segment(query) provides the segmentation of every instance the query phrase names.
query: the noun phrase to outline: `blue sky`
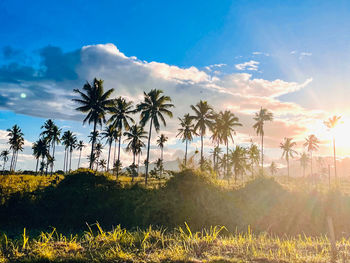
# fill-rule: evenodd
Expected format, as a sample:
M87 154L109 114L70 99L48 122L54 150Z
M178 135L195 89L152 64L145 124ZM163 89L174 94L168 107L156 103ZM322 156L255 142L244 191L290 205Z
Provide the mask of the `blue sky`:
M71 90L82 85L95 75L107 79L108 88L116 88L116 95L135 96L143 90L152 89L144 83L158 85L172 96L172 91L186 90L193 100L193 104L201 98L213 98L212 104L229 108L238 113L247 128L241 132L242 140L254 136L248 116L260 104L265 102L275 110L277 119L287 131L296 125L295 133L285 135L301 138L308 132L314 132L309 121L313 118L323 118L340 112L345 116L348 112L349 83L350 35L349 1L144 1L97 1L41 1L30 1L2 0L0 4L0 72L0 129L4 130L17 123L21 126L29 142L36 140L45 119L54 118L60 126L75 130L83 140L90 130L80 124L78 115L69 111L71 105L59 106L72 97ZM225 92L244 94L243 98L232 98L231 102L221 104L217 93L207 90L214 87ZM270 156L280 155L273 148L284 135L282 131L271 127ZM169 159L175 158L182 149L180 143L174 140L169 146ZM174 92L175 100L179 103L176 113L182 114L188 106L177 100ZM109 60L108 54L119 55L119 61ZM98 45L112 43L116 49ZM113 66L118 73L119 78L113 78ZM19 167L33 167L24 161ZM49 105L41 105L40 100L50 101ZM20 99L21 92L29 95L24 99ZM175 119L168 132L175 127ZM130 72L134 72L131 78L127 77ZM182 82L174 84L179 77ZM92 48L84 49L88 44ZM127 63L129 67L121 67Z

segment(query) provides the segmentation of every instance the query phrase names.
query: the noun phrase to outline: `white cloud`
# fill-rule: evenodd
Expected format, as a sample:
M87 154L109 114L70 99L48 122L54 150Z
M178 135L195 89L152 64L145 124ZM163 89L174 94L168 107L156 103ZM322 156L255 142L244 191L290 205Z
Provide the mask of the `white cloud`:
M238 64L235 65L235 68L239 70L244 70L257 71L258 69L258 65L261 64L257 61L251 60L250 61Z

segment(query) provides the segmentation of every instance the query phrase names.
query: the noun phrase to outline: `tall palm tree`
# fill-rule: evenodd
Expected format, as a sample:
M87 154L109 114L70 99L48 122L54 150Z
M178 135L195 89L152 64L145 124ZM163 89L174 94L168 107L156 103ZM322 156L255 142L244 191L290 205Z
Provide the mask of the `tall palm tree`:
M2 159L4 163L3 164L3 175L5 172L5 168L7 160L8 162L10 151L8 150L3 150L0 154L0 156Z
M81 140L77 143L76 147L78 151L79 149L79 157L78 164L77 168L81 167L80 166L81 155L83 148L87 147L86 146L82 140Z
M50 155L49 152L48 143L46 139L42 137L37 141L32 144L33 154L36 159L37 159L36 170L36 174L38 171L39 160L41 157L41 162L44 166L45 167L46 165L44 161L45 158L48 159ZM43 169L41 169L41 174L43 173Z
M120 155L121 139L123 132L123 130L127 130L130 128L130 124L135 122L131 116L135 111L131 108L133 108L133 104L134 103L126 101L124 98L120 97L115 100L115 102L113 106L112 106L110 111L111 115L110 120L109 118L108 123L111 123L115 128L115 143L118 139L119 142L118 147L118 155L117 160L119 164L120 162ZM118 180L119 173L119 169L117 169L116 172L116 177ZM113 164L115 164L115 151L114 154Z
M339 121L341 118L341 116L334 116L323 122L328 129L332 130L338 125ZM336 151L335 140L335 136L333 133L333 146L334 162L334 166L335 178L337 179L336 159Z
M300 164L303 170L303 177L305 177L305 170L308 164L309 160L310 160L308 155L304 152L303 152L300 157L299 162L300 160Z
M95 152L94 152L96 156L96 170L98 169L99 163L100 158L102 153L103 147L102 143L98 142L96 145Z
M76 136L69 130L67 131L65 131L61 139L62 143L65 147L64 167L64 171L67 172L71 170L71 159L73 150L77 141Z
M220 157L220 155L223 151L222 150L219 146L215 146L213 150L212 149L211 153L213 157L213 167L214 171L218 173L218 161Z
M210 130L213 124L214 113L213 112L213 108L205 101L200 100L200 102L195 105L191 105L191 109L193 110L195 115L191 116L192 119L196 121L194 128L195 132L199 131L199 133L201 141L201 169L203 169L202 165L204 160L203 151L203 140L206 133L208 127Z
M304 147L306 147L308 152L310 153L310 162L311 172L311 176L313 176L313 152L318 150L320 141L318 139L314 134L310 134L305 140Z
M253 143L252 143L248 149L247 152L247 154L250 160L250 164L251 172L252 177L254 177L254 165L259 164L260 158L260 152L257 145Z
M137 144L136 142L135 149L135 151L138 158L137 171L138 176L139 174L140 162L140 158L142 154L142 148L146 146L144 142L141 140L139 140Z
M186 167L187 161L187 156L188 146L188 142L194 141L193 140L193 135L197 135L194 129L194 124L192 123L192 119L189 114L185 114L183 118L178 118L180 122L180 128L178 129L178 133L176 136L176 137L180 137L182 140L182 142L185 142L185 154L184 163Z
M234 141L232 136L236 134L235 127L240 126L243 124L239 123L239 118L234 115L231 111L227 110L226 109L223 113L222 110L219 114L219 118L221 121L221 136L220 136L223 143L225 144L226 148L226 153L228 156L229 143L230 138L233 143ZM228 174L228 165L226 165L226 177Z
M106 145L107 143L109 147L108 151L107 166L107 171L109 171L109 169L110 157L112 144L114 140L115 136L115 131L116 129L114 125L113 124L109 124L111 125L105 127L104 131L101 133L102 137L102 138L106 139Z
M84 123L88 122L89 124L93 123L93 132L96 132L97 126L98 125L102 126L102 122L105 123L106 121L106 115L111 109L114 103L114 99L109 99L115 89L110 89L104 93L103 80L98 80L95 78L92 83L87 82L83 87L83 92L78 89L74 89L74 92L80 95L80 99L72 99L76 102L82 106L76 108L76 110L87 114L83 122ZM90 163L89 167L92 168L92 160L94 151L95 143L95 139L93 139L91 149L90 159Z
M41 128L45 130L41 133L41 136L45 137L47 142L49 143L49 147L48 148L50 153L50 149L52 149L51 170L51 175L53 172L55 156L55 150L56 144L59 144L60 142L61 129L50 119L48 120L47 120Z
M161 149L161 157L160 159L163 165L163 152L165 143L168 139L168 137L163 134L161 134L158 138L156 142L158 147ZM162 176L162 172L163 172L161 168L160 173L161 177Z
M247 153L246 149L242 147L237 145L234 150L233 150L229 156L229 158L232 163L234 170L235 178L235 182L237 182L237 178L241 175L243 180L243 175L244 175L247 168L248 168L247 159L246 155Z
M124 136L126 136L126 142L128 142L126 149L127 152L132 152L133 156L133 164L132 162L133 167L135 167L135 163L136 155L140 153L141 149L144 145L142 139L147 139L147 132L145 132L142 126L134 125L133 124L128 131L124 132Z
M285 158L287 162L288 175L288 179L290 175L289 168L289 159L294 157L295 156L293 155L298 153L292 148L296 146L296 142L292 142L293 138L284 138L284 140L281 144L280 142L280 147L283 151L282 156L282 158L286 157Z
M8 143L10 144L10 150L12 150L12 155L10 167L10 171L15 171L16 167L17 160L19 151L23 151L24 139L23 137L24 135L18 125L14 125L11 129L7 129L8 133L9 141Z
M264 142L264 126L265 122L274 120L273 119L273 113L264 108L261 107L260 111L256 113L255 112L255 117L253 118L256 122L253 126L253 127L256 131L257 135L260 135L261 137L261 163L262 173L263 175L264 165L264 146L263 148Z
M137 105L137 111L141 112L141 116L140 125L145 126L148 121L150 122L148 140L147 150L146 165L145 180L145 184L147 184L148 174L149 161L150 143L152 132L152 127L153 125L157 133L160 129L160 121L166 126L165 116L172 118L173 114L169 109L175 106L170 103L172 99L168 96L164 96L162 90L153 89L148 93L144 93L144 101Z
M70 156L69 167L69 171L71 171L71 164L73 151L76 147L77 142L77 138L76 135L72 134L72 135L69 139L69 148Z

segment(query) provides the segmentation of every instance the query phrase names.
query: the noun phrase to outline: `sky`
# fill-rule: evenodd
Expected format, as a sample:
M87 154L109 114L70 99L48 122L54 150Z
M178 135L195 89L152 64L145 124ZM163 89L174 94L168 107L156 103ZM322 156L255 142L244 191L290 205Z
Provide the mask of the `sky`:
M75 96L72 91L95 77L103 79L106 89L115 88L114 97L123 96L137 104L141 99L143 91L159 88L172 98L175 105L174 116L161 131L169 137L165 152L165 160L174 160L183 156L185 146L175 137L179 118L191 110L190 105L206 99L216 110L229 109L239 117L244 127L237 129L235 143L245 145L252 141L260 143L252 127L254 114L262 106L272 111L275 117L274 121L266 125L266 161L280 160L281 152L278 144L286 137L292 137L298 142L298 151L303 152L302 144L308 134L314 133L323 141L318 155L331 155L330 136L322 122L333 115L341 115L343 122L337 133L339 158L350 155L350 143L346 139L350 123L349 90L350 32L350 1L194 1L131 1L34 1L0 0L0 136L0 150L8 148L6 130L16 124L21 127L26 139L25 149L18 159L18 169L34 169L35 161L31 153L31 144L38 139L41 125L50 117L65 131L69 129L85 142L92 127L82 124L83 115L74 110L76 106L71 99ZM58 147L56 168L62 167L63 149ZM127 166L131 161L131 155L122 151L122 163ZM159 158L159 150L154 145L151 150L151 161ZM197 138L189 147L192 152L200 146ZM87 165L88 146L83 153L83 164ZM212 146L208 136L205 151L209 152ZM73 167L77 164L78 153L73 154ZM151 142L159 135L155 134Z

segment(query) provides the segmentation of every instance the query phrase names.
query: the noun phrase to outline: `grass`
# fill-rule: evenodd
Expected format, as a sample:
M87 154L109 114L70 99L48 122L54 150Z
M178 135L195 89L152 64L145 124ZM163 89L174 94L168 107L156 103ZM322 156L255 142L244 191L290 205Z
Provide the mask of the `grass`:
M187 224L183 227L179 227L170 232L163 229L155 229L151 227L145 230L129 231L118 226L110 231L104 231L99 224L88 226L88 230L82 236L74 235L67 236L57 233L55 229L47 233L42 232L37 238L29 238L24 230L22 237L14 240L9 239L3 234L0 240L0 262L213 262L289 262L293 263L304 262L331 262L334 258L331 253L329 240L325 236L315 237L308 237L301 235L294 237L277 237L262 233L256 235L249 229L243 233L228 233L224 227L214 227L198 232L192 232ZM343 239L337 242L337 257L340 262L348 262L350 258L350 239Z

